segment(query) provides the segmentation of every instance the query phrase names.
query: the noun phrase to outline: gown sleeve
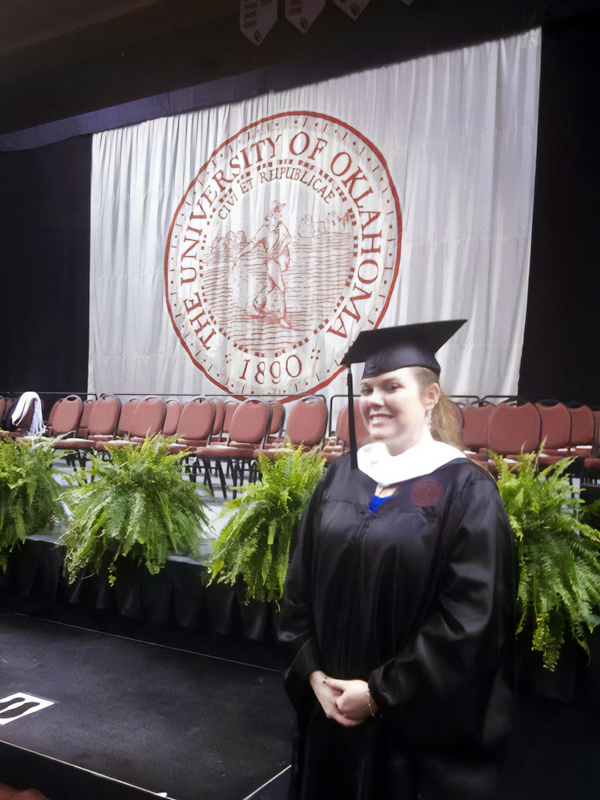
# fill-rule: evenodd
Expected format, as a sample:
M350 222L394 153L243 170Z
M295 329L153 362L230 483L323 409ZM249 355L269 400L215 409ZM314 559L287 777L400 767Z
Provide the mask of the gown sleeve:
M432 577L431 603L422 621L417 621L415 632L398 655L372 672L369 679L369 688L383 715L398 731L404 740L414 746L464 747L467 743L489 749L503 740L510 725L512 686L512 652L514 639L515 563L513 536L494 482L483 475L470 481L451 499L442 528L441 553L437 574Z
M312 672L320 668L313 627L310 595L313 534L313 526L316 510L320 503L324 486L332 469L319 483L303 515L286 578L282 605L278 626L278 639L284 663L284 687L299 717L304 717L310 714L316 700L309 682L309 677Z

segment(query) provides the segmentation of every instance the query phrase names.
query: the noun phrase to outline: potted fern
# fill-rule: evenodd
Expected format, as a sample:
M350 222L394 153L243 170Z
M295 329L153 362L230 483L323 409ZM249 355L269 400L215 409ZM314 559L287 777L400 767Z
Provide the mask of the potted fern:
M64 515L59 499L61 488L57 480L58 475L54 467L53 439L46 439L17 441L9 437L1 437L0 442L0 567L4 572L7 567L9 554L26 540L27 536L43 532L51 525L62 519Z
M566 458L551 466L539 471L539 454L523 453L518 456L517 464L510 466L498 455L491 455L498 471L498 487L512 528L515 533L520 567L517 632L530 631L532 649L541 652L544 668L555 671L564 643L570 638L588 652L588 636L598 622L596 615L600 612L600 532L585 521L597 511L596 504L584 508L584 500L571 484L568 469L574 459Z
M106 461L92 454L89 467L75 471L63 498L69 512L68 526L60 541L66 548L65 567L70 582L101 573L106 566L111 587L120 574L132 574L141 566L153 576L164 567L170 553L196 557L204 529L208 524L205 502L195 484L182 480L180 455L168 453L169 441L158 436L145 440L142 444L116 448L107 447L112 458Z
M239 586L242 580L242 600L247 604L252 601L277 604L281 596L288 567L290 547L293 532L301 517L304 508L322 475L325 463L319 451L296 448L283 451L271 459L260 454L258 458L260 480L237 489L238 496L225 504L221 515L228 516L226 523L215 543L208 565L210 580Z

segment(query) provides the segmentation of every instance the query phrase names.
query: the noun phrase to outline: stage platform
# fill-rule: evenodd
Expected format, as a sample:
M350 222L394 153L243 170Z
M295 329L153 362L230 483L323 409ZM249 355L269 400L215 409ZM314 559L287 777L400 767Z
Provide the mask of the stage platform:
M279 672L271 668L140 641L8 612L0 617L1 657L0 698L18 696L3 714L17 711L22 694L53 703L7 722L0 716L1 781L13 785L33 785L55 800L126 800L161 795L179 800L242 800L254 794L255 800L275 800L274 791L285 794L285 770L289 760L293 714L282 688Z
M140 640L158 631L131 619L121 630L131 636L108 633L15 613L0 614L1 665L0 698L31 696L53 703L0 726L0 781L22 788L34 786L54 800L141 800L160 796L188 800L285 800L293 720L292 712L283 691L275 655L253 643L217 637L200 638L190 631L187 651L180 631L174 647ZM517 697L515 723L506 758L498 800L600 800L600 706L588 700L560 701L521 690ZM0 703L0 722L3 714L18 706ZM249 661L226 657L228 652Z
M10 557L7 573L0 573L0 782L21 788L35 787L54 800L139 800L160 796L183 800L285 800L294 715L282 687L275 637L276 609L259 603L244 604L241 588L207 584L204 561L219 527L221 502L212 499L211 527L196 559L170 557L164 570L154 577L139 569L110 586L105 573L70 584L63 572L64 549L53 536L32 536ZM567 647L555 674L540 669L539 654L521 654L514 730L509 746L498 800L600 800L600 626L590 640L591 660L577 648ZM19 701L2 706L2 698L26 694L53 704L2 724L4 712L10 715Z

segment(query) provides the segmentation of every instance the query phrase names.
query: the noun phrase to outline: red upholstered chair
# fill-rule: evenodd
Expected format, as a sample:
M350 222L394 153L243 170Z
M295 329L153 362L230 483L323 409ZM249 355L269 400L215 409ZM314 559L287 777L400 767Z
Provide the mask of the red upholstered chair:
M87 437L71 437L61 440L61 448L75 451L82 467L85 463L86 453L101 446L106 441L114 437L121 411L121 402L119 398L113 395L103 395L94 401L89 415L87 431Z
M350 446L350 439L348 406L346 405L339 411L336 424L335 436L328 441L323 451L324 458L329 462L333 461L343 453L348 451ZM357 444L357 449L372 441L365 423L359 408L359 400L354 400L354 408L355 428Z
M77 435L84 406L83 400L79 396L71 395L57 401L54 405L48 423L45 436L53 436L73 437ZM66 439L62 438L56 440L53 445L53 450L71 450L72 448L66 443Z
M156 396L147 396L137 405L134 411L133 417L130 429L130 439L134 441L143 441L145 438L154 436L162 432L166 413L166 403L164 399Z
M189 453L201 446L206 446L210 439L212 433L216 415L216 405L212 400L196 397L184 404L176 429L177 440L168 449L173 453Z
M284 435L275 442L267 442L266 447L259 451L270 457L288 446L297 447L301 445L308 449L318 446L323 442L327 430L328 414L327 407L324 397L317 395L308 395L297 400L292 406L286 423Z
M57 408L60 402L60 398L59 400L55 401L50 410L46 424L46 432L52 427L53 419Z
M583 459L592 456L592 450L594 441L595 427L595 421L594 414L589 406L585 405L577 406L573 405L566 406L571 416L571 429L570 454Z
M535 405L529 402L521 405L502 403L495 407L490 416L488 431L488 449L510 460L514 460L522 452L532 452L539 447L541 439L541 417ZM488 466L493 470L493 463L489 461Z
M176 432L178 439L169 446L169 452L181 454L185 469L191 481L195 482L199 473L203 473L204 482L212 492L212 484L210 470L205 468L203 463L196 458L192 461L190 457L198 447L205 446L209 443L214 427L216 415L216 403L211 400L198 397L185 403L179 419Z
M452 412L461 431L464 424L464 418L462 406L458 403L450 400L450 409Z
M586 456L583 461L586 472L591 472L596 476L600 471L600 409L594 409L593 414L595 423L594 434L594 438L592 448L592 453L590 456Z
M217 399L213 399L212 402L214 402L216 411L215 414L215 418L213 426L213 431L211 435L211 441L218 441L222 433L226 412L226 404L223 400Z
M95 402L90 414L88 426L88 438L92 445L99 440L112 438L116 432L121 415L122 407L120 399L114 395L101 395Z
M141 399L133 396L122 405L116 432L116 438L125 438L129 436L135 410Z
M108 442L112 442L116 439L126 439L129 437L135 409L140 402L140 398L134 397L121 404L116 431L111 436L99 435L93 435L94 447L98 452L106 452L105 445Z
M487 455L486 450L487 446L488 430L489 422L491 414L495 407L493 403L486 403L482 405L470 405L464 406L462 410L463 416L463 427L462 432L465 449L465 453L480 460L487 460Z
M96 402L96 398L92 399L91 398L84 401L83 406L82 413L80 418L78 427L75 435L80 438L87 438L89 429L89 422L92 410Z
M6 398L4 408L2 420L2 427L7 431L11 429L12 425L12 414L15 407L18 401L18 398Z
M166 412L166 403L162 398L154 396L148 396L132 405L133 409L128 427L128 434L104 444L120 447L132 444L141 444L147 437L151 437L161 432ZM123 407L119 426L127 424L123 420L123 411L127 408L128 403Z
M255 450L264 447L269 432L272 410L270 403L257 399L247 399L237 406L232 416L226 443L219 443L197 448L194 453L202 463L205 473L214 466L220 479L223 496L226 497L226 484L223 464L227 465L234 487L243 484L246 467L251 480L256 474Z
M570 434L568 442L562 442L561 446L552 450L546 449L555 460L566 457L576 457L582 462L587 458L594 457L595 453L594 448L595 424L594 414L588 405L573 405L565 406L570 419Z
M322 396L310 395L299 399L291 409L285 431L286 436L293 445L303 445L308 448L318 446L323 442L327 430L328 412L325 400Z
M217 440L217 436L213 437L213 442L216 444L218 440L223 443L227 441L231 423L233 416L241 401L234 399L230 399L224 402L224 414Z
M544 444L544 449L540 456L540 464L544 466L556 463L566 455L571 435L571 416L566 406L560 402L541 401L535 404L541 418L541 440Z
M171 398L166 401L166 411L165 418L163 423L162 432L165 437L169 437L175 435L183 406L182 402L179 399Z
M54 436L67 435L65 434L75 435L79 426L84 404L82 398L76 395L70 395L60 399L54 404L49 417L48 424L45 435Z
M43 414L43 403L40 397L34 392L29 391L24 393L12 403L8 413L9 415L9 423L15 426L14 430L10 431L8 435L12 438L16 439L31 434L32 422L35 427L35 416L37 412L37 419L41 422Z
M286 409L284 405L280 400L275 402L271 403L272 407L271 423L270 424L269 435L267 444L271 444L282 437L286 416Z

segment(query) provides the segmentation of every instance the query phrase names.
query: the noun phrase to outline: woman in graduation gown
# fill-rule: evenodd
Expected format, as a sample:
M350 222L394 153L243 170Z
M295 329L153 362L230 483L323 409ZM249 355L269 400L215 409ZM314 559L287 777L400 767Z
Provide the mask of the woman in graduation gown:
M494 480L448 441L456 437L448 420L453 419L439 385L439 366L434 353L464 322L447 321L362 332L348 352L345 363L365 362L359 405L373 442L358 451L357 469L350 453L338 459L319 484L305 513L288 572L282 604L279 635L285 662L284 686L298 714L289 799L293 800L492 800L500 755L510 727L514 628L515 566L512 535Z

